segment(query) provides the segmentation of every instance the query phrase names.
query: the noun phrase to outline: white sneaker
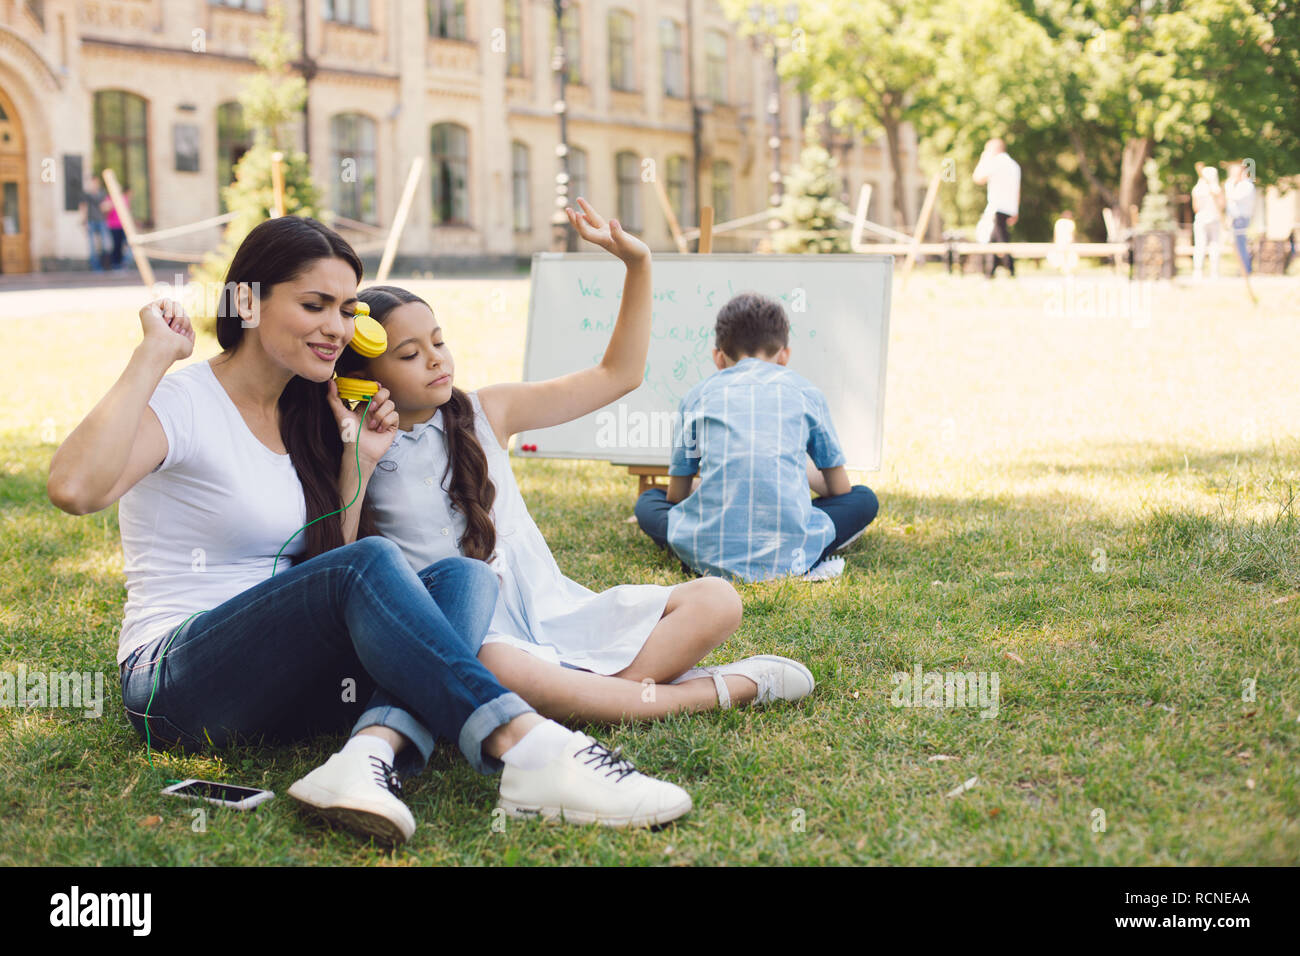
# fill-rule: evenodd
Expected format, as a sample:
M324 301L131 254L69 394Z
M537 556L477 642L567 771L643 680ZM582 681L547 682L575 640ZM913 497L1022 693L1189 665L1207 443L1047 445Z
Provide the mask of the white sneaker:
M845 558L836 556L828 558L803 575L802 579L806 581L815 582L831 580L839 577L845 572Z
M746 677L758 685L758 693L753 702L756 706L780 700L798 700L812 693L815 688L815 681L810 671L797 661L776 655L758 655L728 664L688 670L671 683L679 683L696 678L711 677L714 682L721 709L729 709L731 705L730 693L723 678L729 674Z
M393 768L379 757L358 753L336 753L325 763L294 783L287 793L328 821L392 843L402 843L414 833L416 825L411 812L398 797L402 787Z
M639 827L660 825L680 817L693 807L689 793L676 785L643 775L626 759L620 756L621 748L612 751L583 733L574 733L562 753L546 766L537 770L523 770L506 764L501 778L499 806L512 816L526 818L538 817L572 823L595 823L616 827Z

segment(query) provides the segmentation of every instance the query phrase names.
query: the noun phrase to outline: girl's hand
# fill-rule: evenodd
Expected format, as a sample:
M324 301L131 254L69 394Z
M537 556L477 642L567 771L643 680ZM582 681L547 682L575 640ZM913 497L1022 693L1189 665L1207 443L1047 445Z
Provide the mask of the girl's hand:
M170 362L188 358L192 353L196 338L195 333L181 303L169 298L160 298L143 307L139 313L142 325L144 344L157 347Z
M580 196L577 200L582 212L577 212L568 206L565 210L570 222L582 238L605 249L628 264L644 262L650 258L650 250L640 239L624 231L617 220L606 220Z
M373 467L385 454L395 438L398 427L399 416L386 388L380 387L371 401L363 424L360 408L355 411L349 409L339 396L336 381L331 378L327 397L338 423L345 447L344 458L351 461L356 452L350 446L359 440L360 444L359 454L363 464Z

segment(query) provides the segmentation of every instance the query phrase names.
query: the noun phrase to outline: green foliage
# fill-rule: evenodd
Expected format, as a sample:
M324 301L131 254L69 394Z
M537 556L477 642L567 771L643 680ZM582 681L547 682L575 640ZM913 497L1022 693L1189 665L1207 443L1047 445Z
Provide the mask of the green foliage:
M247 122L254 135L254 143L236 164L234 182L222 190L226 208L236 215L226 225L220 247L193 270L192 279L206 289L220 289L237 248L252 229L273 214L272 154L282 152L286 215L317 216L321 198L319 190L312 180L307 155L291 147L291 138L285 129L299 113L307 96L304 78L293 73L289 65L299 54L295 41L283 28L283 9L279 3L272 5L267 31L260 31L252 54L262 71L247 82L238 97ZM204 296L205 314L195 317L200 327L210 330L215 327L215 295Z
M779 231L774 238L774 251L786 253L834 253L850 251L847 233L836 214L849 211L838 197L840 186L838 163L822 145L812 142L803 149L799 162L788 176L784 176L785 192L780 209L789 229Z

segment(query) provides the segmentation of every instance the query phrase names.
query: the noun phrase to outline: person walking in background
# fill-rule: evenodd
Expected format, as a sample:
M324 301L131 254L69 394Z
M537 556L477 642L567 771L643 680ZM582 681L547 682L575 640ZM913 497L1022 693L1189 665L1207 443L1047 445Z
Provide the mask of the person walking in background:
M88 234L90 267L92 271L102 271L108 252L110 233L105 221L105 214L102 209L102 205L107 196L98 175L90 177L89 188L84 188L80 204L83 212L83 222Z
M125 232L118 212L110 196L106 195L100 205L104 215L106 226L112 237L112 251L110 263L111 269L118 270L123 268L123 248L125 240ZM123 194L123 200L129 209L131 194L129 187Z
M1194 215L1193 224L1193 256L1194 276L1197 280L1203 278L1204 265L1207 249L1210 257L1210 278L1218 278L1221 241L1220 221L1223 213L1225 202L1223 190L1220 186L1217 167L1197 162L1198 181L1191 194Z
M1020 194L1021 167L1006 151L1006 143L1000 138L993 138L988 141L973 174L973 180L976 184L987 185L987 203L984 216L993 220L991 242L1006 243L1010 241L1009 229L1017 223ZM1014 261L1009 252L1005 257L1005 264L1010 275L1014 277ZM1002 257L994 255L988 277L993 278Z
M1247 234L1253 215L1256 191L1254 182L1248 174L1246 164L1242 162L1230 164L1225 192L1227 215L1233 231L1233 238L1243 267L1247 275L1252 274L1252 263Z

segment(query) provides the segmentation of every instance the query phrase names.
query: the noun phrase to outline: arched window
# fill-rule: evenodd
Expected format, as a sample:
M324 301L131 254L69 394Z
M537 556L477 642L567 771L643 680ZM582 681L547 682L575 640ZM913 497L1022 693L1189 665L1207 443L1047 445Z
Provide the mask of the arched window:
M563 43L566 66L566 82L574 84L582 84L581 27L581 9L577 3L569 3L563 14ZM551 45L555 46L555 26L553 16L551 21Z
M664 94L669 97L680 98L685 97L685 76L682 26L677 22L667 17L660 20L660 44Z
M570 180L567 194L570 206L577 209L576 201L577 197L581 196L590 200L588 174L588 153L583 149L575 147L570 147L568 161Z
M333 207L339 215L367 223L378 224L376 178L376 124L371 118L355 113L340 113L331 118L331 147L333 159Z
M630 91L635 90L634 19L632 15L625 11L616 9L610 11L608 15L609 74L611 89Z
M666 164L665 186L671 208L678 221L679 226L685 227L689 224L687 218L687 172L688 164L685 157L678 155L668 157Z
M504 0L504 12L506 39L507 71L509 76L524 76L524 33L522 0Z
M706 77L708 98L714 103L723 104L728 103L727 74L727 35L713 29L706 34Z
M253 145L252 133L245 124L241 103L231 101L217 106L217 168L218 206L221 214L227 211L223 188L232 184L235 179L235 167L246 151Z
M617 206L619 223L632 232L640 232L642 228L641 209L641 201L640 158L636 153L629 151L618 152L616 159L617 185Z
M432 176L433 220L435 225L464 225L468 223L468 134L465 127L451 123L436 124L432 129Z
M130 208L137 225L153 226L149 172L148 109L146 99L125 91L107 90L94 93L94 172L99 173L106 168L112 168L123 190L131 190Z
M512 145L512 187L514 231L522 233L531 232L530 197L529 149L527 145L516 140Z
M465 0L426 0L429 36L439 38L462 40L467 39Z
M715 213L715 222L721 223L730 220L732 216L733 173L731 163L719 160L714 162L712 166L712 196Z

